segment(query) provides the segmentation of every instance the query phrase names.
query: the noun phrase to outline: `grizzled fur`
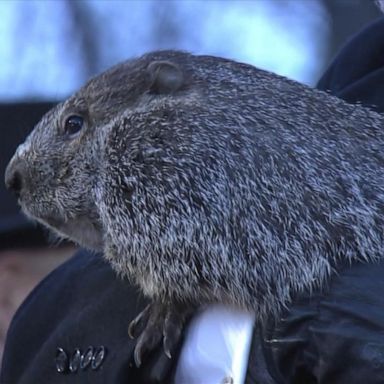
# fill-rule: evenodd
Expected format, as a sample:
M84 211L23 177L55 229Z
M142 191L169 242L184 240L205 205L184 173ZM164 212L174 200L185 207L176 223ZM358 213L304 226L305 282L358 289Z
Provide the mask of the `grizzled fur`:
M118 274L132 279L153 301L203 303L220 302L254 311L261 320L268 314L276 314L298 292L321 286L340 260L372 260L384 255L383 229L384 218L384 117L367 109L348 104L327 94L250 66L215 57L197 56L175 51L153 52L135 60L125 62L94 78L69 99L48 113L17 151L8 168L8 177L17 167L23 175L20 203L24 212L84 246L103 251ZM85 122L81 131L73 137L65 134L63 127L69 115L81 115ZM162 82L157 80L156 63L169 65L170 76Z

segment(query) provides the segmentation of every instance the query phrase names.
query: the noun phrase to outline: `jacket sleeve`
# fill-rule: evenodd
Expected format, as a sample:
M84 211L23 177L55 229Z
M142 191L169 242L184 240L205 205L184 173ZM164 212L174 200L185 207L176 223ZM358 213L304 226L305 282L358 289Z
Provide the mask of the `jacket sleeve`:
M384 261L376 264L357 264L345 267L329 284L321 295L303 297L294 304L289 312L276 324L271 325L262 331L260 336L267 368L275 383L319 384L340 383L358 384L365 383L384 383Z

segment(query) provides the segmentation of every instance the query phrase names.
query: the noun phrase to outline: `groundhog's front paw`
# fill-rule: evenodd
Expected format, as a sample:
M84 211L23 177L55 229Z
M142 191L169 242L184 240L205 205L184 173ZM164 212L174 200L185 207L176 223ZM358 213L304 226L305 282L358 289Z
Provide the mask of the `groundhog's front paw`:
M154 302L146 307L130 324L128 329L128 333L131 338L138 338L134 353L134 358L137 368L141 365L143 355L152 350L163 340L163 348L166 355L171 359L171 350L176 346L181 334L183 326L186 320L192 314L193 307L182 306L178 305L159 303Z

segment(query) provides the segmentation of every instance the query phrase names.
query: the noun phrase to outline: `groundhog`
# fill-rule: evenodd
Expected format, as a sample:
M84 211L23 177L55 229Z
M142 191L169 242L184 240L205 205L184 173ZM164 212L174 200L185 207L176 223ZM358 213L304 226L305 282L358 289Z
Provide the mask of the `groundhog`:
M16 152L6 171L6 185L17 193L22 210L60 235L96 251L101 251L119 275L137 285L152 302L130 326L129 333L138 338L134 357L139 365L144 352L162 341L168 355L185 319L193 308L217 302L254 312L259 323L277 316L299 292L321 288L341 261L371 261L384 256L383 228L384 186L384 120L381 115L357 105L350 105L325 93L246 64L211 56L199 56L177 51L160 51L122 63L94 78L70 98L47 113Z

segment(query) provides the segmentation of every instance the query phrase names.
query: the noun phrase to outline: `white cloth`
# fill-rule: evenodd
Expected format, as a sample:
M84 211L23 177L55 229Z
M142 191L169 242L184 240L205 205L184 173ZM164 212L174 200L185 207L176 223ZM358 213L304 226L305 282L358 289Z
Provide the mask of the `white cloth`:
M243 384L246 374L253 330L254 318L253 314L232 309L222 306L211 306L193 318L187 331L186 338L181 351L175 377L175 384L220 384L224 383Z

